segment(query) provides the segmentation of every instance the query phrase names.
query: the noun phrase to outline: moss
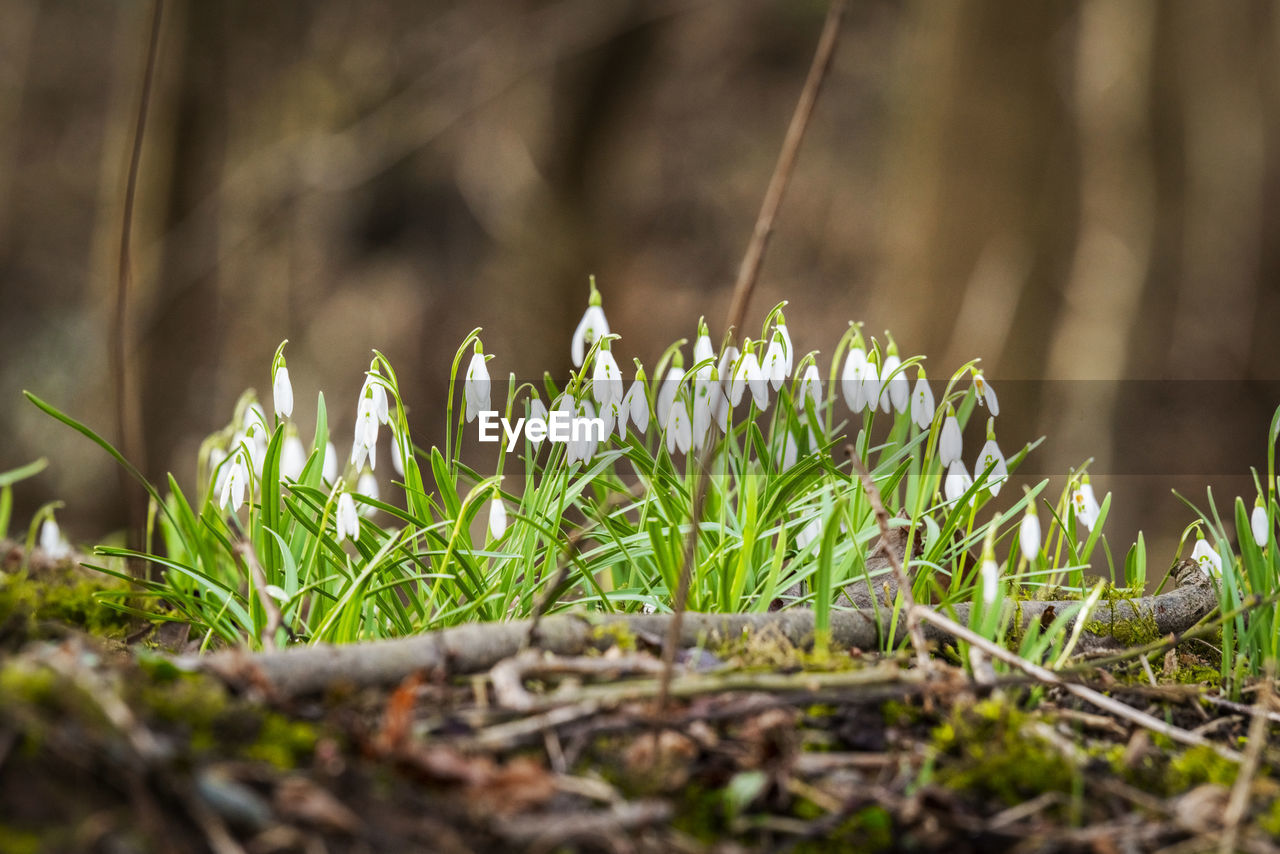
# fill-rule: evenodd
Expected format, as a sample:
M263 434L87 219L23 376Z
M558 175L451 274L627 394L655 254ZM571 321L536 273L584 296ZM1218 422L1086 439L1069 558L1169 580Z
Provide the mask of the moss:
M635 634L624 624L619 622L614 624L598 625L591 630L591 638L593 645L605 648L615 647L624 652L634 652L637 648L637 640Z
M1028 716L1003 701L987 700L957 707L949 719L932 731L932 746L937 758L935 778L941 785L985 799L994 797L1006 804L1013 805L1048 791L1071 792L1073 787L1074 770L1057 750L1030 730Z
M1280 838L1280 799L1273 800L1269 808L1266 809L1258 819L1258 826L1266 832L1273 838Z
M75 565L46 570L35 577L25 572L0 572L0 645L15 647L28 640L52 636L45 626L52 624L71 627L99 637L123 639L131 629L131 618L126 614L106 604L104 598L119 598L128 591L125 583L104 574L89 574Z
M876 852L895 850L894 822L890 813L883 806L871 805L858 810L834 828L827 832L821 840L805 840L792 849L797 852L823 852L835 850L845 851ZM819 810L813 818L826 815L825 811Z
M1084 628L1092 634L1112 637L1119 643L1127 647L1139 646L1158 640L1161 636L1153 614L1139 610L1139 616L1132 619L1116 617L1113 610L1109 619L1087 621Z
M45 849L43 843L41 834L30 831L22 830L7 824L0 823L0 851L8 852L8 854L33 854Z
M1223 757L1211 748L1206 746L1196 746L1188 749L1170 760L1167 775L1170 795L1183 793L1198 785L1210 783L1231 787L1235 781L1239 767L1237 763Z

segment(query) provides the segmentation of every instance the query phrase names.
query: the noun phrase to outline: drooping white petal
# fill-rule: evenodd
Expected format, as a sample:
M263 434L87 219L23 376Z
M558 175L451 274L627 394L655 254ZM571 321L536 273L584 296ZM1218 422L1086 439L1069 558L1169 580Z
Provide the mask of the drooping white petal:
M713 359L715 354L713 346L708 335L700 335L694 345L693 354L694 364L699 363L709 359Z
M290 435L285 438L281 447L280 460L280 477L295 481L299 478L306 463L306 451L301 439L296 435Z
M785 359L785 364L784 371L786 376L790 376L794 366L794 350L789 332L785 323L781 323L776 326L776 331L780 335Z
M467 423L473 421L481 411L488 411L490 407L490 379L483 354L477 352L473 354L467 370L464 386L464 396L466 404L466 417Z
M390 456L393 469L398 476L404 477L404 468L399 439L393 432L391 444Z
M1100 515L1100 508L1090 484L1086 482L1078 485L1072 495L1072 504L1075 516L1078 522L1084 525L1087 530L1092 531Z
M795 536L795 544L797 549L803 550L811 543L819 539L821 532L821 523L819 519L815 517L806 524Z
M358 479L356 490L359 494L376 501L380 498L378 481L371 470L365 470ZM372 516L377 509L368 504L362 504L360 508L360 514L366 517Z
M1024 514L1020 529L1019 540L1020 548L1023 556L1028 562L1033 562L1037 559L1041 543L1041 529L1038 517L1035 512Z
M762 369L753 351L749 351L742 356L739 372L751 391L756 408L763 411L767 409L769 401L769 380Z
M978 403L987 407L993 417L999 415L999 405L997 396L987 380L983 372L979 371L973 377L974 388Z
M981 567L981 576L983 591L983 600L986 605L994 604L997 596L1000 575L999 566L995 560L989 559L984 561Z
M1264 548L1268 545L1270 530L1270 522L1266 507L1260 504L1256 504L1251 515L1251 533L1256 544L1260 548Z
M998 495L1002 484L1008 477L1008 472L1006 460L994 438L987 441L979 455L974 467L975 477L979 477L991 467L991 471L987 475L986 487L990 490L993 497Z
M803 406L806 395L812 401L816 413L820 408L822 400L821 380L817 367L811 363L806 368L802 376L800 387L799 403Z
M664 424L668 422L672 406L680 387L680 382L684 374L683 368L671 366L668 370L659 392L657 403L657 413L660 423Z
M537 397L533 397L530 402L528 421L541 420L545 425L548 420L548 413L546 408L542 401ZM537 439L530 436L529 440L535 448L539 447L545 439L545 435L539 435Z
M668 453L674 453L677 447L681 453L687 453L691 447L692 435L690 418L683 400L677 400L672 405L666 425L666 441Z
M944 493L947 503L956 502L972 486L973 482L966 468L961 460L957 458L951 462L944 479Z
M882 386L881 375L878 365L874 360L868 359L862 370L862 392L866 408L873 411L879 403Z
M779 336L775 336L766 350L761 368L763 374L775 392L780 389L787 376L786 363L786 357L783 345Z
M571 342L571 357L575 367L581 367L587 350L593 342L602 336L609 334L609 326L602 308L597 305L589 305L574 332Z
M910 401L911 390L906 376L901 369L901 361L897 355L890 355L886 357L881 374L883 382L880 400L880 406L886 413L891 410L901 413L906 412Z
M504 501L500 497L496 497L490 501L488 520L489 532L494 540L501 538L507 529L507 514Z
M790 431L787 431L783 444L778 453L778 459L779 471L786 471L795 465L798 457L798 446L795 438Z
M953 413L949 413L943 423L939 444L939 458L942 465L949 466L954 462L962 458L963 440L958 420Z
M293 392L287 367L282 365L276 370L273 380L273 399L275 411L278 417L287 418L291 416L294 402Z
M325 453L322 474L323 480L333 483L336 479L338 471L338 457L335 446L332 441L327 441L325 449Z
M860 348L855 347L850 350L842 371L841 382L842 391L846 404L851 411L856 413L862 410L866 404L866 400L863 389L863 377L867 363L866 352Z
M630 387L624 399L622 408L638 432L642 433L647 429L649 421L649 408L644 381L637 378Z
M338 541L349 538L356 543L359 539L360 531L359 516L351 494L344 491L338 497L335 513L336 534Z
M918 375L917 381L911 395L910 409L913 422L922 429L929 429L936 411L934 398L931 388L923 372Z
M1200 567L1206 576L1215 577L1220 577L1222 573L1222 559L1218 552L1208 544L1205 539L1199 537L1192 553L1192 558Z
M621 373L615 358L609 350L599 350L595 358L592 382L592 392L597 402L602 406L621 401L623 396L623 382Z
M49 559L56 561L63 560L71 555L71 549L67 541L63 538L59 526L51 515L42 522L39 538L40 547Z

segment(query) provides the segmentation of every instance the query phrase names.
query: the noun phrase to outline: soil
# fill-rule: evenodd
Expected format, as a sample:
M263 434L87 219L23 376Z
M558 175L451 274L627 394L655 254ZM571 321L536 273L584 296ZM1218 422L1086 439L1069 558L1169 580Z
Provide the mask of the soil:
M1269 745L1280 713L1260 710L1265 689L1245 694L1241 705L1219 699L1213 644L1190 639L1156 655L1079 669L1071 678L1208 741L1192 748L1107 713L1064 690L1012 674L974 683L949 649L936 650L931 673L921 673L910 659L842 648L823 658L769 630L685 654L667 709L657 708L658 656L649 636L616 631L614 644L576 656L528 649L484 672L464 676L441 667L407 674L391 688L333 679L320 691L285 694L247 654L239 673L184 670L191 658L169 655L149 628L101 604L121 590L103 577L68 564L51 564L9 546L0 578L0 851L220 852L351 851L953 851L1275 851L1280 828L1280 754Z

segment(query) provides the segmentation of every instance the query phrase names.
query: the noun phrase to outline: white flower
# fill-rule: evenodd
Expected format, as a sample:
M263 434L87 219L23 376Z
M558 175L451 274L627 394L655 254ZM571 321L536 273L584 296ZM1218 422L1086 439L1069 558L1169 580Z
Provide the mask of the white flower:
M994 559L985 559L981 567L981 576L983 591L983 598L984 604L989 605L993 604L997 597L1000 574L999 566Z
M668 370L658 395L656 411L660 422L664 424L668 421L673 403L679 390L681 381L684 375L683 366L673 365Z
M731 384L730 399L734 406L739 405L745 389L750 388L757 409L764 411L768 405L768 390L769 380L763 372L753 351L748 347L744 351L740 359Z
M335 515L336 535L339 542L349 537L353 542L359 541L360 531L359 517L351 494L344 491L338 497Z
M281 364L275 372L273 379L273 397L275 412L278 417L287 418L291 416L294 403L293 392L287 367Z
M683 453L687 453L690 449L692 437L690 420L684 401L677 400L672 405L666 425L666 442L668 453L674 453L677 448Z
M1008 471L1006 461L994 437L989 434L989 438L979 455L974 467L975 477L980 477L991 468L987 475L986 487L990 490L993 497L998 495L1002 484L1008 477Z
M1077 486L1072 495L1072 506L1077 521L1084 525L1087 530L1091 531L1096 523L1100 513L1100 508L1090 483L1086 479Z
M643 374L638 371L636 378L624 397L620 409L618 428L620 437L625 440L625 421L629 419L638 432L642 433L647 429L649 421L649 409Z
M1222 559L1216 550L1211 547L1201 535L1197 541L1192 553L1192 559L1196 561L1206 576L1222 576Z
M821 524L819 519L815 517L802 528L795 536L795 542L797 549L801 550L805 548L811 543L817 540L821 534Z
M398 476L404 477L404 468L399 439L393 432L390 451L390 456L393 469Z
M786 354L781 336L775 333L766 350L761 368L762 372L775 391L779 390L788 375Z
M72 551L69 544L62 536L59 527L53 517L50 516L43 521L40 531L39 540L40 547L49 559L55 561L63 560L71 556Z
M589 401L583 400L574 409L571 402L566 401L570 411L578 420L576 424L571 423L571 438L568 444L568 462L581 461L586 461L592 458L595 454L599 444L599 440L595 427L587 422L596 417L594 408ZM577 439L572 438L576 433Z
M620 402L623 397L623 384L621 372L615 358L608 349L602 349L597 351L593 373L592 389L595 399L602 407L612 403Z
M1020 529L1019 541L1022 554L1028 562L1034 563L1039 553L1041 542L1041 529L1037 514L1029 508L1023 518Z
M787 431L783 445L778 455L779 471L786 471L795 465L798 457L798 446L795 438L790 431Z
M221 447L214 447L210 449L207 465L210 473L214 479L213 490L216 493L220 493L227 476L227 468L221 465L228 455Z
M490 501L488 520L488 528L493 539L501 539L507 528L507 516L505 504L499 495Z
M977 371L973 376L973 380L977 401L988 408L992 416L998 416L999 412L998 400L994 390L986 380L983 372Z
M592 343L601 337L609 334L610 329L601 306L601 299L593 278L590 281L590 290L589 305L574 332L571 342L571 357L575 367L581 367L586 351Z
M353 444L350 460L356 468L362 468L367 456L371 468L376 468L376 449L379 427L375 397L364 393L358 402Z
M709 369L707 376L695 379L694 388L692 422L691 428L694 447L700 449L704 443L713 420L714 411L713 404L713 394L719 394L719 384L712 379L713 370Z
M1251 515L1251 530L1253 538L1259 548L1267 548L1270 532L1270 522L1266 508L1259 500L1255 505Z
M926 377L925 370L921 367L918 371L917 380L911 395L910 409L913 422L921 429L929 429L936 411L934 396ZM958 433L958 422L955 428Z
M860 347L855 347L850 350L842 372L841 383L844 399L851 412L857 413L866 406L866 400L863 389L863 379L867 365L866 352Z
M785 360L785 364L784 371L786 376L790 376L794 366L794 350L785 320L780 315L776 330L781 339Z
M862 370L862 394L867 410L873 410L878 406L882 385L881 380L882 376L873 353L868 359Z
M332 441L327 441L325 448L325 453L322 471L322 478L330 483L335 482L338 472L338 457L335 446Z
M385 386L372 374L367 374L360 393L362 399L367 396L372 400L373 409L379 423L389 425L390 421L388 397Z
M367 469L362 472L357 481L356 492L375 501L380 498L378 481L371 470ZM360 514L367 517L372 515L377 509L367 504L361 504Z
M879 402L882 409L886 413L892 410L901 413L906 413L911 397L911 391L908 379L901 369L901 361L896 354L891 354L886 357L881 375L884 380Z
M300 438L296 435L289 435L284 439L281 449L279 462L280 474L282 478L296 481L301 475L306 463L307 454Z
M944 479L944 493L947 503L953 503L963 496L974 483L962 461L957 458L951 462Z
M259 403L256 400L249 404L244 413L241 431L244 435L252 435L255 431L260 429L264 433L269 432L269 426L266 420L265 413Z
M806 368L802 376L800 387L799 402L802 406L806 395L812 400L815 412L819 410L822 400L821 380L816 364L810 363Z
M700 320L699 329L699 335L695 343L693 350L693 358L695 364L703 362L710 359L714 359L715 351L704 323Z
M961 430L953 410L948 404L948 413L943 423L939 444L939 455L940 463L944 466L949 466L962 457L963 442Z
M538 397L534 396L530 401L528 421L539 420L545 423L548 421L548 413L546 407ZM545 439L545 435L540 435L536 438L530 438L529 440L535 448L539 447Z
M243 444L234 454L220 493L219 506L225 511L235 512L245 503L246 485L249 476Z
M473 354L467 370L464 386L464 396L466 404L466 422L472 422L480 412L490 410L490 379L485 362L485 357L478 348Z

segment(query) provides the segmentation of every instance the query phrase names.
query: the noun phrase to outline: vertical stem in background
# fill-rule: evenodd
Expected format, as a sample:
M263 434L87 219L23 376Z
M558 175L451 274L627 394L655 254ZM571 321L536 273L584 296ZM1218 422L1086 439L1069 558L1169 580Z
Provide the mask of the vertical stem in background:
M831 64L847 0L832 0L807 77L785 136L781 152L768 186L749 244L738 274L725 328L736 340L762 264L764 253L802 141L820 89ZM658 698L658 713L662 714L666 707L675 654L681 636L683 616L688 596L693 563L696 558L699 525L706 494L703 456L714 448L715 442L707 442L692 467L693 489L690 532L687 537L677 588L673 602L673 613L663 645L663 670Z
M157 54L163 5L163 0L154 1L147 54L129 163L121 229L116 300L111 342L111 356L115 385L115 404L118 439L123 456L141 465L142 439L140 419L136 410L136 393L132 386L132 375L129 362L128 309L131 272L131 230L140 160ZM128 474L121 468L120 480L128 511L130 539L135 547L141 547L144 534L146 504L136 484L131 483Z

